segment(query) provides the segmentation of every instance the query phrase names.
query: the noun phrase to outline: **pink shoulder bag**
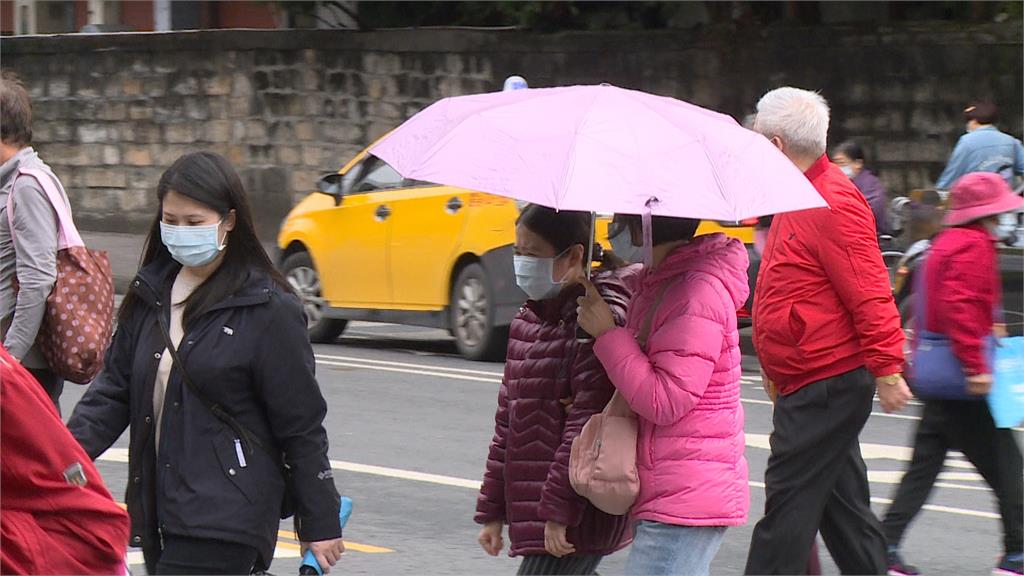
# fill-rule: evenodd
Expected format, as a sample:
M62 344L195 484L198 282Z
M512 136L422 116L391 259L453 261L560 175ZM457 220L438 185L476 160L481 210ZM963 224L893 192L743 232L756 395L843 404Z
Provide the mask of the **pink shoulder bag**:
M587 499L597 508L608 514L621 515L627 514L639 494L640 484L636 461L638 430L637 417L617 390L602 412L591 417L571 446L569 469L570 483L576 492ZM645 351L655 314L663 299L670 283L665 283L648 312L637 338L639 344Z
M33 169L21 169L17 175L35 178L44 191L58 218L58 251L56 255L57 277L53 290L46 300L46 311L35 344L53 371L67 380L81 384L89 383L102 369L105 353L110 342L113 323L113 301L114 291L111 267L106 252L87 250L73 221L70 210L58 190L55 182L45 171ZM7 204L7 213L12 239L14 235L13 186Z

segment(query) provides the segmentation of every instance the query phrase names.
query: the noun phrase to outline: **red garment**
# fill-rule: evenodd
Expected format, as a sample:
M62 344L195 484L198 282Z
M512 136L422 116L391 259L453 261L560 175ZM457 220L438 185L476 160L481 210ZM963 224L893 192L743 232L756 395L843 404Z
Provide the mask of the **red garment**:
M0 345L0 527L0 571L4 574L107 574L124 573L129 527L128 514L115 503L93 463L64 425L51 401L36 380ZM81 487L69 483L64 472L76 463L80 464L87 483Z
M601 512L573 490L567 475L571 444L591 416L602 411L615 390L593 350L593 343L578 343L576 339L576 299L585 292L580 285L550 300L529 302L511 324L507 363L499 395L495 432L477 505L475 521L482 524L500 520L509 525L510 552L512 556L545 554L544 523L552 521L568 525L567 538L579 554L607 555L627 545L630 541L626 516L613 516ZM594 283L622 324L629 295L623 276L635 273L633 268L594 276ZM567 413L560 400L573 398Z
M904 336L877 240L873 215L864 197L838 167L822 156L805 174L830 207L782 214L773 221L756 285L753 319L755 345L763 368L784 396L810 384L866 366L876 377L899 373L902 369Z
M995 311L1000 309L1001 291L997 252L990 232L981 224L965 227L948 228L936 236L925 263L927 304L926 330L945 334L950 338L954 352L970 375L991 373L990 359L984 353L984 342L992 333Z

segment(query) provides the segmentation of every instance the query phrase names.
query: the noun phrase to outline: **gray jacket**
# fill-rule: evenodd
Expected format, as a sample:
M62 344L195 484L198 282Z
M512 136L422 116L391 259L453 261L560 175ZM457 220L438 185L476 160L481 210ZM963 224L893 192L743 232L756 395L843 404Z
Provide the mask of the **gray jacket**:
M46 362L33 345L44 317L46 300L53 288L57 277L56 258L58 243L58 224L56 214L39 183L32 177L15 178L20 168L42 169L52 176L66 203L68 199L59 180L31 147L26 147L0 167L0 333L5 348L28 368L47 368ZM13 205L15 234L13 241L7 213L8 195L14 193ZM11 280L16 276L19 284L19 290L16 297Z

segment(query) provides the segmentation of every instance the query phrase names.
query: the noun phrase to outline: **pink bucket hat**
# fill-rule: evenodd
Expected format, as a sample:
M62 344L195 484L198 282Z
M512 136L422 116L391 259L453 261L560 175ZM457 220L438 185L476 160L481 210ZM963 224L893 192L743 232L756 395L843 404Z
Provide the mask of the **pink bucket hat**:
M961 226L984 218L1017 210L1024 206L1024 198L1013 193L1003 178L996 173L979 172L966 174L956 182L950 194L948 208L942 224L948 226Z

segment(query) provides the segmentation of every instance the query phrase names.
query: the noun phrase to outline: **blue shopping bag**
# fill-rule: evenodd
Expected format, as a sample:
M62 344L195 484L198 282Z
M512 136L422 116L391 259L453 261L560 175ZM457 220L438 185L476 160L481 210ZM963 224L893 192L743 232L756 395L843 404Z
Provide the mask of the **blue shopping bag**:
M995 351L993 387L987 398L994 421L998 428L1009 428L1017 426L1024 422L1024 337L1001 338L1000 344Z

